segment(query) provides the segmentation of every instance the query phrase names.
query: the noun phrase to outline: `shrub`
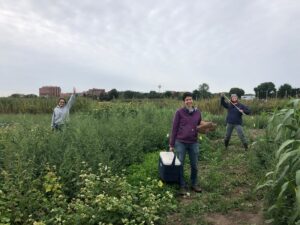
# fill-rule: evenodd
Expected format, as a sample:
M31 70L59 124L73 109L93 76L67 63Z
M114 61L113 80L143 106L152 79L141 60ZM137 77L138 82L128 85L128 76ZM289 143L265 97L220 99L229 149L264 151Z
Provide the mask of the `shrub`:
M98 171L94 174L91 169L83 169L80 174L80 178L76 183L79 191L69 203L67 196L62 193L63 184L57 175L55 168L48 167L41 176L33 180L27 176L26 179L13 179L12 176L3 171L1 175L5 182L0 184L0 210L1 208L0 221L1 224L103 224L158 224L164 221L164 215L172 210L176 207L173 195L170 191L164 190L163 184L157 180L150 179L135 186L128 183L125 176L113 175L110 168L106 166L100 165ZM86 168L87 166L84 162L82 167Z
M110 168L100 165L97 174L92 173L88 170L82 171L81 178L81 188L77 197L73 199L69 206L69 214L66 219L66 224L157 224L163 220L162 215L175 208L174 198L170 191L162 191L162 183L156 180L149 179L146 183L142 182L139 186L134 186L128 183L126 179L123 175L117 176L112 175Z

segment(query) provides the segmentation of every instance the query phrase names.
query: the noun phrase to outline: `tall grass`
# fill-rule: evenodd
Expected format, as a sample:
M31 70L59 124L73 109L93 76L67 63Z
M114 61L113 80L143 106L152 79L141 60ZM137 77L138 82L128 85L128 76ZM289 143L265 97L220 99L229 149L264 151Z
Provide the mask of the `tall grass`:
M57 98L14 98L10 97L6 98L2 97L0 100L0 113L30 113L34 114L43 113L51 113L56 105L57 103ZM287 100L279 99L271 99L267 101L262 100L246 101L242 101L242 103L248 105L252 111L253 114L259 114L262 112L271 112L277 109L282 109L286 101ZM126 105L129 101L123 101L119 100L111 102L103 102L97 103L97 101L88 98L78 97L74 106L73 111L89 111L93 109L99 105L107 105L116 103L119 105L125 104ZM203 112L208 112L212 114L222 114L224 111L223 107L220 106L220 99L217 97L210 99L203 99L195 101L195 105ZM151 100L147 99L141 100L131 100L130 102L138 106L147 103L155 104L158 108L172 108L176 109L182 106L182 101L178 100L168 99L155 99Z
M20 98L6 97L8 98L1 97L0 100L0 113L30 113L35 114L46 113L50 113L54 110L53 109L57 104L58 98L45 98L41 97L35 98ZM90 99L86 98L78 97L74 106L73 111L88 111L93 108L96 104L96 102Z

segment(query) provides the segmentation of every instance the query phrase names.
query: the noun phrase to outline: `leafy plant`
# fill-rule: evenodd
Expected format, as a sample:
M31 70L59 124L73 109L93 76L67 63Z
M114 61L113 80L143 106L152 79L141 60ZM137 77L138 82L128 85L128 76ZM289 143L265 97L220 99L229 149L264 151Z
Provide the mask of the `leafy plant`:
M270 120L269 132L273 133L274 140L279 146L275 153L276 163L271 171L266 174L266 181L257 187L258 190L264 188L269 190L266 195L268 206L267 215L269 218L268 222L280 225L287 224L291 225L300 223L300 125L300 109L299 100L291 100L286 108L276 112Z

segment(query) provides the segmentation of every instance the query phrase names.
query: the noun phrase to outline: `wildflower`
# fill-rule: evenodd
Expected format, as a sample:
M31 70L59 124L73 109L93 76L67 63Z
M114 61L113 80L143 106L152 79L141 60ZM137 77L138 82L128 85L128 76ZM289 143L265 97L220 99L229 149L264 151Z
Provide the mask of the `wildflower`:
M45 223L44 222L40 222L34 221L33 225L45 225Z
M163 186L163 182L161 180L158 182L158 185L161 189Z

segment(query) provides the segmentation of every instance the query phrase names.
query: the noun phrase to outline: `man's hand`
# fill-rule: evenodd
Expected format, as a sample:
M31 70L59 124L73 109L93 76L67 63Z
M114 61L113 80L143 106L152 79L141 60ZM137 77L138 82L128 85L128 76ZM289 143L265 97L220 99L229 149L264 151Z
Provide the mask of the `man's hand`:
M169 150L169 151L174 152L174 147L170 147Z

